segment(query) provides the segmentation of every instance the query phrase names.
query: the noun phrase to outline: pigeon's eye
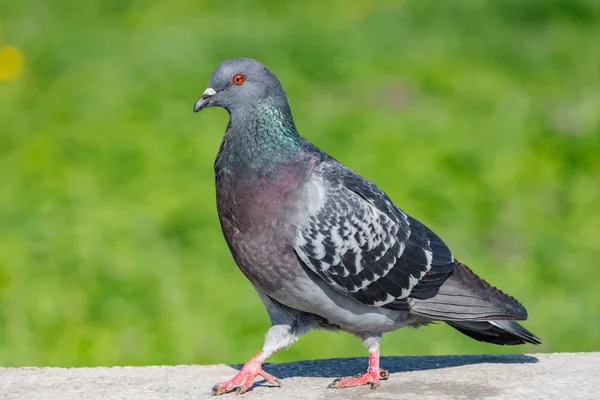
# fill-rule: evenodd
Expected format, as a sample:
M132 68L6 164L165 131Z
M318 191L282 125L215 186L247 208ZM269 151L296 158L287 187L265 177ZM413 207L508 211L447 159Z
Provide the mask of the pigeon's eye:
M237 74L232 78L232 82L237 85L241 85L242 84L245 82L245 76L241 74Z

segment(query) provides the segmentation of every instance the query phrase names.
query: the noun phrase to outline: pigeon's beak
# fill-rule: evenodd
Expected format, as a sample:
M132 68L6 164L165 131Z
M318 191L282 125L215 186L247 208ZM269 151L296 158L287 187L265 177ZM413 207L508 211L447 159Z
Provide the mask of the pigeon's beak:
M210 88L207 88L201 97L195 104L194 108L194 112L197 112L207 107L211 98L217 93L214 89Z

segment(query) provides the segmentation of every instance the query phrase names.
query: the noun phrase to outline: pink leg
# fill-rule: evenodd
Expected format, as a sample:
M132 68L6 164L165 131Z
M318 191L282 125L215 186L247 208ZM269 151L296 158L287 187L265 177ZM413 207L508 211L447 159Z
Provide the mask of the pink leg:
M387 371L379 368L379 349L378 349L369 353L369 366L367 372L364 374L353 377L338 378L331 383L327 388L343 388L366 385L369 384L371 389L376 389L379 385L381 380L386 380L389 376Z
M215 385L212 389L212 395L219 395L230 392L235 391L239 394L244 393L252 387L256 376L260 376L265 379L268 383L280 386L280 381L275 377L267 373L262 369L263 355L264 351L260 351L257 355L244 365L240 371L231 379L220 384Z

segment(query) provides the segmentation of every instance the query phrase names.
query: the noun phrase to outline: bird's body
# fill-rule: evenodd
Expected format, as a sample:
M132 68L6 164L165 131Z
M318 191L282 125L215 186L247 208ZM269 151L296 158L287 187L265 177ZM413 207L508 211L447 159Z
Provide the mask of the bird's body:
M353 332L374 331L386 332L406 325L408 313L389 309L373 307L357 302L332 288L309 269L303 267L294 248L302 226L307 223L307 216L315 214L322 206L327 183L317 170L322 169L320 157L305 156L291 161L281 167L261 174L253 179L248 180L248 170L232 171L224 176L217 172L217 196L218 212L225 238L239 267L257 290L291 309L321 317L323 324Z
M230 120L215 162L217 208L224 236L239 268L254 286L269 312L272 323L262 351L231 380L215 387L214 393L218 394L237 389L245 391L258 373L272 383L276 379L259 368L263 361L275 351L291 344L303 333L313 328L338 329L358 335L371 353L369 372L359 378L347 378L334 382L333 387L344 387L367 383L376 388L384 371L379 369L379 342L381 334L409 325L418 326L434 321L443 321L475 339L500 344L540 343L537 338L514 321L527 318L526 309L513 298L492 287L455 259L445 243L432 231L399 209L383 191L310 143L297 133L285 93L276 77L260 63L247 59L232 59L218 66L211 78L211 87L196 105L195 110L215 105L227 108Z

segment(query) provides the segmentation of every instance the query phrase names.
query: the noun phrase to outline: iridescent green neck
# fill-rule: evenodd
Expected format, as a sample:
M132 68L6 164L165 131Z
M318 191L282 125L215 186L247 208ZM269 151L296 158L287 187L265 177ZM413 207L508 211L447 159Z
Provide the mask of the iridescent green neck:
M296 129L287 100L282 104L278 104L272 101L265 101L256 103L243 109L231 111L229 124L215 163L215 172L219 173L240 170L249 173L253 171L270 171L282 163L287 162L301 155L301 144L300 137Z

